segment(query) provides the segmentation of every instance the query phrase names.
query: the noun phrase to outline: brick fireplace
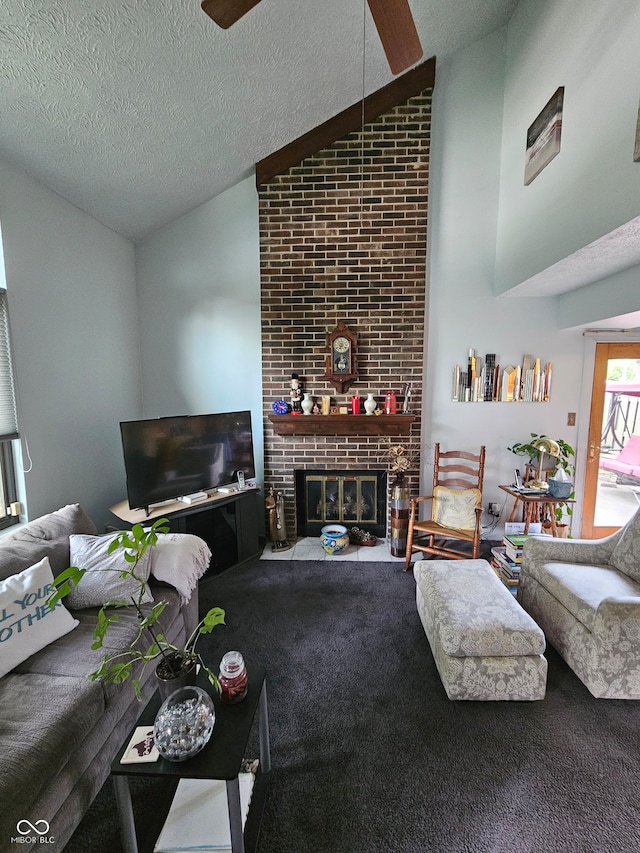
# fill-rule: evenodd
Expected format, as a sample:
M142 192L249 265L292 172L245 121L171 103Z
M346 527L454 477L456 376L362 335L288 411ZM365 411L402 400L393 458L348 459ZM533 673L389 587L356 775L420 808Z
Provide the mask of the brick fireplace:
M265 485L284 493L288 536L296 534L296 471L328 470L385 472L384 453L388 440L378 435L277 435L268 419L274 400L288 399L292 372L300 375L304 389L316 398L330 394L335 405L345 404L352 393L364 397L371 391L381 405L388 387L401 394L406 382L411 384L410 413L415 416L410 435L393 441L419 443L424 348L427 204L431 108L431 88L415 95L366 124L363 130L349 134L258 187L261 252L261 302L265 451ZM338 394L325 378L326 334L342 320L358 337L359 378L345 394ZM410 486L416 490L418 471L409 475Z
M386 531L387 483L386 473L381 471L342 469L328 471L311 469L297 469L294 478L296 501L296 531L299 536L319 535L323 526L331 522L341 523L350 528L355 526L376 536L384 536Z

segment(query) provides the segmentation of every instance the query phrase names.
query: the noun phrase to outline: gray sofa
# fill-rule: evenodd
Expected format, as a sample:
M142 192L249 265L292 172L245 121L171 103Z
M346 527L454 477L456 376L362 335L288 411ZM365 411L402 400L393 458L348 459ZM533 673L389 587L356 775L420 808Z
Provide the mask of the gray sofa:
M144 706L136 700L131 682L116 685L90 680L87 675L98 667L105 651L90 649L98 607L69 612L80 624L17 665L0 680L0 852L42 846L30 825L42 829L49 824L45 837L54 839L56 851L63 848L108 776L111 762ZM22 572L47 556L54 576L70 565L69 534L98 534L97 528L76 503L33 521L0 538L0 581ZM163 584L160 591L153 579L149 582L157 600L158 594L169 603L162 617L162 627L169 641L180 645L198 622L198 602L197 589L185 605L175 588ZM109 646L127 648L137 629L136 612L123 610L118 624L109 630ZM148 666L141 681L144 702L155 690L153 666ZM24 841L25 836L34 838L34 843Z
M623 699L640 699L640 509L627 525L611 536L597 540L566 540L544 537L527 540L523 550L518 600L543 630L547 638L596 698Z

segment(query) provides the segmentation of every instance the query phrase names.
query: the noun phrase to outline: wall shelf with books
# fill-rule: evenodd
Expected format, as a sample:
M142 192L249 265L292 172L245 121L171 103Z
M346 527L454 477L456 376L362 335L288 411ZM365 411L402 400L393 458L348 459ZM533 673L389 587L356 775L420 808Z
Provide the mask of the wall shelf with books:
M501 365L496 353L486 353L484 358L476 354L476 349L469 349L466 364L457 364L454 369L452 398L454 402L548 402L550 398L552 371L552 364L531 354L524 354L520 363L514 365L510 363Z

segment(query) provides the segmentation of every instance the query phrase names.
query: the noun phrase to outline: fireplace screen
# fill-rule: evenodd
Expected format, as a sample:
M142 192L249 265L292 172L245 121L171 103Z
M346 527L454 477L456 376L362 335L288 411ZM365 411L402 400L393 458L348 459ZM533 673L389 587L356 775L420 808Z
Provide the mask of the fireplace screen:
M339 522L348 527L356 526L378 535L384 535L385 502L384 473L381 477L379 472L327 472L310 471L297 473L297 505L298 533L302 535L314 535L319 533L322 527L329 522Z

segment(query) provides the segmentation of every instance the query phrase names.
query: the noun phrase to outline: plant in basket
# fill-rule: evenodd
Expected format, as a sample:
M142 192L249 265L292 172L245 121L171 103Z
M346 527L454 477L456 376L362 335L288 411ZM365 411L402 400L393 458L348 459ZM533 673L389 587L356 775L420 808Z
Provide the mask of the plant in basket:
M115 570L121 578L134 581L134 592L129 599L114 599L107 602L99 609L92 645L93 649L105 648L109 630L119 619L119 609L133 606L138 615L138 629L134 638L126 649L106 653L100 665L89 677L94 680L103 677L106 681L120 684L131 678L137 698L141 700L140 677L149 663L157 660L156 673L160 681L172 681L195 669L198 664L202 667L216 691L220 694L220 686L217 676L205 663L196 648L199 637L212 631L217 625L224 624L225 612L221 607L212 607L196 626L181 648L168 641L160 626L160 618L167 605L166 601L159 601L149 610L142 605L147 599L147 580L139 571L139 564L149 549L157 544L159 534L170 532L167 518L160 518L147 529L136 523L130 531L123 531L115 536L108 549L110 554L121 547L127 566L124 570ZM53 580L54 591L46 601L51 608L80 583L87 570L72 565Z

